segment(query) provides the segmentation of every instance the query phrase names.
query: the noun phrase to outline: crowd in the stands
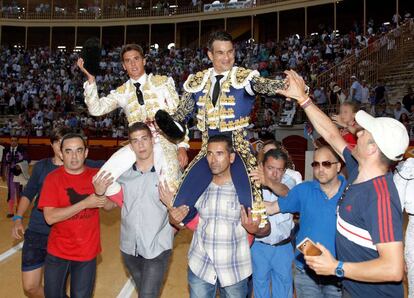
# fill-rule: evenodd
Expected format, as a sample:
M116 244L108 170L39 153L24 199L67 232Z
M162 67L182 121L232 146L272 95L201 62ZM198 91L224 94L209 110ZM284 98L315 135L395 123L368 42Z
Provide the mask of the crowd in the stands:
M104 117L90 117L83 103L83 76L76 67L75 62L78 56L76 52L55 51L51 52L48 48L39 48L27 50L17 47L1 47L0 52L0 114L13 115L1 128L0 134L47 136L55 126L64 125L81 130L90 136L123 137L126 132L125 118L121 109ZM339 63L349 55L356 54L378 38L382 33L393 28L393 24L376 26L371 19L368 23L368 34L364 36L357 22L347 34L339 34L330 28L320 25L320 32L305 38L298 35L292 35L278 43L271 41L259 44L252 40L235 42L236 65L258 70L263 77L280 78L285 69L293 69L303 76L308 84L312 87L314 100L321 106L353 99L352 90L343 90L333 83L327 91L317 86L316 79L319 74ZM211 66L207 54L207 48L171 48L170 49L152 48L147 50L146 64L147 72L167 75L173 77L179 94L183 92L183 83L190 74ZM100 73L96 78L100 94L106 94L127 79L120 61L120 46L109 49L103 48L101 52ZM274 124L283 106L283 100L264 98L259 101L252 117L254 127L268 127ZM369 86L355 78L358 97L363 92L359 101L367 108L386 100L386 82L380 82L375 86ZM374 112L380 115L394 112L379 108ZM408 113L412 114L409 106Z

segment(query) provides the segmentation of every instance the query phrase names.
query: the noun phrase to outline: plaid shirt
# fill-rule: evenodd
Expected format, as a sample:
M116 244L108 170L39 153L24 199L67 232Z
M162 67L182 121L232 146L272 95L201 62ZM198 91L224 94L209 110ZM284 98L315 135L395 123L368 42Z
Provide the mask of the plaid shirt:
M195 206L200 216L198 226L194 234L188 255L190 268L195 275L201 279L211 284L216 284L217 277L222 287L233 285L250 276L252 272L250 249L247 237L247 233L241 224L240 205L236 191L232 182L219 186L212 182L203 194L199 198Z

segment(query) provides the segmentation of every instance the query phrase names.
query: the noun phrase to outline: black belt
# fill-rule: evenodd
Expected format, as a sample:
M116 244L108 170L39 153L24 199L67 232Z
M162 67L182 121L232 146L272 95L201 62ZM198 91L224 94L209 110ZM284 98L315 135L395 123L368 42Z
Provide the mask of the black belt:
M292 238L290 237L287 238L275 244L269 244L261 241L257 241L259 242L266 245L273 246L279 246L284 245L290 243L291 243Z

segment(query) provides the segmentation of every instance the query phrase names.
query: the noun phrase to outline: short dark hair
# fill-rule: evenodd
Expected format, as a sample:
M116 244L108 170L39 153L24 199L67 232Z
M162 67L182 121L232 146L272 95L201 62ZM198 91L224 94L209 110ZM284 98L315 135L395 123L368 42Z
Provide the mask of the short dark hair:
M233 38L232 37L228 32L224 31L215 31L211 33L207 44L208 50L211 52L213 52L213 45L214 41L218 40L219 41L228 41L233 42Z
M272 139L264 142L262 146L262 150L260 151L259 152L258 157L257 155L258 160L263 162L264 158L263 150L265 146L270 145L274 145L276 149L279 149L283 151L287 156L286 168L288 168L294 170L295 170L295 166L291 157L288 151L283 145L281 142L274 139Z
M225 134L218 134L210 137L209 136L208 143L208 144L213 143L226 143L226 148L229 153L233 153L234 152L233 148L233 144L232 140L230 136Z
M70 139L77 138L81 139L85 148L87 147L87 144L85 139L81 134L77 133L68 133L64 135L61 140L60 149L62 152L64 141Z
M62 139L64 135L68 134L68 133L72 132L71 129L67 128L63 126L59 126L61 127L57 127L52 130L50 136L50 140L51 144Z
M129 126L128 131L128 136L130 137L131 134L137 131L139 131L143 130L147 131L151 138L152 136L152 134L150 129L147 124L146 124L142 122L136 122Z
M334 149L331 146L327 145L323 145L319 147L315 150L315 152L320 150L322 149L326 149L331 152L334 157L337 160L335 161L341 162L341 159Z
M143 49L142 48L142 47L137 44L127 44L123 46L120 53L121 62L124 62L124 58L123 57L125 53L133 50L137 51L141 56L143 58L145 58Z
M273 158L277 160L284 160L284 169L288 168L287 167L288 159L288 155L281 149L272 149L265 153L263 160L263 165L267 162L269 158Z

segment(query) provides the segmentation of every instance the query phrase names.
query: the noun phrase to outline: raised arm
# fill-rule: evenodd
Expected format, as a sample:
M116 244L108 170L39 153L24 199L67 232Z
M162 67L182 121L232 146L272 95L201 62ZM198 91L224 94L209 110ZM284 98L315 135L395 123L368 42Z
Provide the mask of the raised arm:
M116 91L112 91L109 95L100 98L98 92L95 77L88 72L84 67L84 62L82 58L77 59L77 65L82 72L87 77L87 81L83 84L84 92L85 102L88 108L89 112L92 116L99 116L104 115L116 109L119 105L119 96L122 96Z
M316 130L332 147L341 157L343 160L342 152L347 145L336 126L328 116L315 105L312 102L305 91L305 83L302 77L298 75L295 71L289 70L291 71L286 71L289 87L285 90L277 90L277 93L282 95L288 98L295 99L304 110L308 118Z
M82 72L84 73L87 78L89 84L91 84L95 83L95 76L94 76L88 72L84 66L84 60L82 58L78 58L77 63L77 65Z

